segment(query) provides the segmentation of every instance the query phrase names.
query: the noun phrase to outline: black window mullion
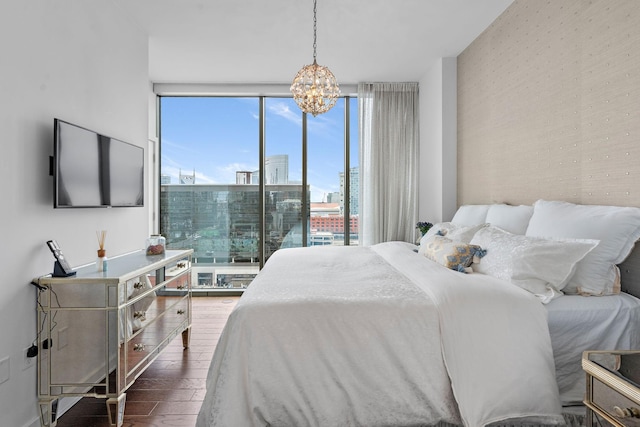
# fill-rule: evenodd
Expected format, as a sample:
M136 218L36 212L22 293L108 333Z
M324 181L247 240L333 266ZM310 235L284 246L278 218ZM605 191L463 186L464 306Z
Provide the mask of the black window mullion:
M344 128L344 209L343 215L344 221L344 245L349 247L350 243L350 193L351 195L350 186L351 186L350 159L350 97L346 96L344 99L345 103Z

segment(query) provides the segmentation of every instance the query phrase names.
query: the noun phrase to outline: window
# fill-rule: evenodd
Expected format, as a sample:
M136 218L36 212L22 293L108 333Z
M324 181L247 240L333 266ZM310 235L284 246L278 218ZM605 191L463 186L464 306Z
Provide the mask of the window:
M194 248L193 269L198 278L195 289L244 289L272 253L281 248L304 246L317 245L358 244L358 152L357 99L348 97L341 98L333 109L321 116L304 116L292 98L266 97L176 97L162 96L160 100L160 232L166 237L168 249Z

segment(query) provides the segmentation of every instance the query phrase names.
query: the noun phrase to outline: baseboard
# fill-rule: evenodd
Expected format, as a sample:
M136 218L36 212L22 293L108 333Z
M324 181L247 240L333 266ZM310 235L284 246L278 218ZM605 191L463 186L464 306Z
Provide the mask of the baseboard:
M24 424L23 427L40 427L41 425L39 416L37 416L37 417L27 424Z
M72 397L66 397L58 399L58 408L57 417L58 419L74 406L78 402L83 398L80 396L74 396Z

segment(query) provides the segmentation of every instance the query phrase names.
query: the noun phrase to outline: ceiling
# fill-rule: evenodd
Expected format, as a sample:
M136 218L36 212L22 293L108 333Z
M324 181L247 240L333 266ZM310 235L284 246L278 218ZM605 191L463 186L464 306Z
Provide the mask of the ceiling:
M162 83L290 83L298 70L313 61L313 0L111 0L149 35L149 70L151 82ZM330 67L340 84L353 84L363 81L418 81L438 58L457 56L511 4L514 0L317 0L317 63Z

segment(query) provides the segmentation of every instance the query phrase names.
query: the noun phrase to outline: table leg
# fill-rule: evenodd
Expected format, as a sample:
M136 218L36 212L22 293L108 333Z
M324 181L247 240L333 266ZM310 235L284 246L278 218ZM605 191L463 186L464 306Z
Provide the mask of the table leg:
M109 419L109 422L112 427L119 427L123 425L124 412L126 399L126 394L124 393L115 398L109 398L106 402Z
M190 336L190 327L189 327L183 331L182 334L183 347L186 349L189 348Z

